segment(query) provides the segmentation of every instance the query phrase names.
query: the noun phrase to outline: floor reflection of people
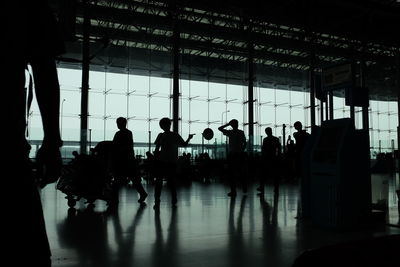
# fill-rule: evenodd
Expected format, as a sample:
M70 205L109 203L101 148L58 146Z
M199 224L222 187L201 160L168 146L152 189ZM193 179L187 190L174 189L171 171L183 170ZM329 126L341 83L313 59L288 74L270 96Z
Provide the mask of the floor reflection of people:
M162 225L160 217L160 211L156 210L154 214L155 230L155 241L153 249L153 253L152 258L154 267L163 267L172 266L176 267L179 266L177 251L178 251L178 240L177 209L171 209L171 215L170 224L168 230L167 240L164 242L163 234Z
M68 210L68 215L65 220L58 225L57 228L61 247L67 248L73 250L76 254L77 260L82 266L105 267L111 266L122 267L133 266L136 229L142 218L146 205L141 203L129 227L124 231L121 225L119 212L118 208L110 208L103 212L97 212L92 209L76 210L72 208ZM112 238L117 242L114 248L109 236L111 224L114 230ZM112 224L107 223L110 219Z
M280 245L281 244L278 223L278 210L279 194L274 192L273 205L272 207L265 199L263 195L260 196L260 205L262 213L262 224L263 226L262 231L263 247L263 251L265 251L264 257L265 257L264 263L270 266L281 266L280 259L284 256L279 254L281 250Z
M126 231L123 231L120 222L120 218L117 211L112 217L117 243L117 257L116 255L117 262L113 266L123 267L134 266L135 254L134 254L136 231L137 227L140 223L142 219L146 206L143 202L139 207L132 221L132 224L128 227Z
M228 232L229 238L228 240L229 266L244 266L246 262L248 262L245 256L247 255L248 251L246 251L246 247L243 240L243 217L247 196L243 195L241 201L239 211L237 218L236 225L235 222L235 208L236 200L235 198L231 198L230 202L228 224Z
M67 248L72 250L73 249L76 254L77 260L82 266L112 266L109 256L111 251L108 245L107 223L104 219L104 214L100 212L96 212L92 209L82 210L76 210L71 208L66 219L57 225L58 236L61 247Z

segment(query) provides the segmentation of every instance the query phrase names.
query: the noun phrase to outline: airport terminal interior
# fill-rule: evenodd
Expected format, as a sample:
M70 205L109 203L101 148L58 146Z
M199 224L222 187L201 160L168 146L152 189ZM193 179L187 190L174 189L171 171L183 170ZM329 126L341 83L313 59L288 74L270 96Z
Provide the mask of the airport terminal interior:
M65 52L56 58L60 91L59 128L63 144L60 149L63 165L60 178L39 190L51 253L52 267L164 266L183 267L255 266L290 267L324 266L400 266L400 185L400 127L400 0L335 1L297 0L265 1L213 0L50 0L50 4L59 24L59 31L65 43ZM133 136L134 160L129 161L135 175L117 179L109 163L108 147L116 144L117 119L122 117ZM162 118L170 118L172 132L190 140L179 148L172 179L160 171L164 166L156 156L162 131ZM31 146L30 157L34 163L43 139L42 115L35 97L27 113L27 140ZM236 130L232 120L236 120L245 137L245 147L238 157L232 144L235 140L229 132ZM266 155L271 135L279 142L272 156ZM162 187L161 199L156 196L160 182ZM176 184L177 195L169 190ZM26 72L27 81L31 70L30 66ZM145 198L138 187L148 193Z

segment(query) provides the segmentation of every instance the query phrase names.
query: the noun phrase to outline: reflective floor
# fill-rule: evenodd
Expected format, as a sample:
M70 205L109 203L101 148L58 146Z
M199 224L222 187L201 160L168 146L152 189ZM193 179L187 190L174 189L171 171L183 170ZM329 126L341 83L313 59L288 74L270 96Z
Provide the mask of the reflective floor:
M137 202L138 196L133 188L124 188L120 193L120 203L118 209L108 211L105 202L97 200L94 210L87 209L83 199L78 203L75 210L69 210L64 194L50 185L41 192L48 234L53 254L52 261L54 266L74 267L107 266L123 267L138 266L210 267L235 266L291 266L295 258L304 250L345 241L392 234L400 234L400 228L385 226L365 228L348 232L335 232L314 227L307 220L297 219L299 193L297 185L282 185L279 194L274 194L272 187L267 187L263 198L256 195L255 185L251 186L248 194L244 197L240 192L234 200L227 197L228 187L218 182L213 182L207 185L196 181L190 186L180 187L178 193L178 208L171 208L168 189L163 191L161 206L158 213L153 210L153 185L144 186L149 194L146 206L140 206ZM393 187L398 185L398 181L391 177L389 202L391 214L389 216L392 223L398 223L397 202Z

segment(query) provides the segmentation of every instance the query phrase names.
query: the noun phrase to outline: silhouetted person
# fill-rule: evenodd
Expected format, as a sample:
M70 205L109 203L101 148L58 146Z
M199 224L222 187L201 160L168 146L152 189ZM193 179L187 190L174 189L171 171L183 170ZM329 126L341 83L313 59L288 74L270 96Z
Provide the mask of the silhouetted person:
M171 197L172 205L176 207L177 199L176 184L175 180L177 172L178 148L182 146L187 146L190 140L193 136L191 133L185 142L179 134L171 131L171 122L169 118L162 118L159 123L160 127L164 132L160 133L157 137L155 141L156 148L154 154L157 156L159 172L156 176L155 191L155 203L154 208L158 210L160 203L160 198L163 184L163 180L166 179L171 191Z
M301 159L304 148L310 134L306 132L306 131L302 129L302 124L299 120L294 123L294 128L295 128L297 132L293 133L293 137L294 137L296 141L295 148L295 161L296 173L297 177L301 177Z
M286 145L286 149L285 154L286 152L287 157L294 157L295 153L295 145L294 141L289 134L288 139Z
M79 153L77 151L73 151L72 154L75 160L76 159L79 157Z
M231 190L227 195L233 197L237 195L236 188L236 181L240 179L242 183L242 187L243 193L247 193L247 186L243 172L243 166L245 158L246 139L243 131L238 128L238 121L235 119L233 119L228 123L219 127L218 130L228 137L229 141L228 148L228 154L227 158L228 162L229 181ZM230 130L225 128L229 126L233 128Z
M198 166L199 168L199 173L201 176L201 180L208 184L211 183L211 159L208 153L202 153L201 155L200 153L200 158Z
M399 222L398 224L400 224L400 189L399 189L397 190L396 191L396 192L398 200L398 208Z
M143 162L143 171L144 171L147 182L148 183L154 183L155 177L157 172L155 163L156 161L155 156L149 151L146 152L146 157Z
M118 203L118 195L120 186L124 184L128 178L131 180L140 197L138 201L140 203L144 202L148 194L145 191L141 183L141 178L136 172L134 149L133 150L134 145L132 133L127 127L126 129L127 121L124 117L119 117L116 121L119 131L116 132L113 139L113 165L112 163L113 169L114 179L115 179L113 187L113 200L114 204Z
M185 177L187 180L187 182L191 182L191 181L193 178L193 167L191 161L191 153L186 153L183 160L184 165L182 166L184 167L183 169Z
M266 177L272 178L274 185L274 191L278 193L279 183L279 168L281 153L281 146L279 138L278 138L272 134L272 128L268 127L264 130L267 136L263 139L262 150L262 165L264 169L264 174L261 174L260 179L260 185L257 189L260 193L264 192L265 181Z
M73 157L69 163L71 165L75 165L79 160L80 155L79 155L78 151L73 151L72 154Z
M12 205L4 205L3 213L7 216L3 223L2 243L4 247L2 261L11 266L51 266L51 253L47 237L41 202L36 182L33 176L29 155L30 147L25 137L27 108L26 110L25 69L29 63L32 69L35 93L42 119L44 137L41 147L37 153L38 179L40 187L44 187L49 183L55 182L60 176L62 164L59 148L62 144L59 131L59 97L60 91L55 61L55 57L64 52L64 44L58 36L56 21L46 1L26 1L16 0L1 2L1 14L2 36L8 40L2 42L3 48L1 67L2 82L1 99L3 134L1 163L3 173L7 173L7 179L2 179L2 188L13 191ZM29 90L28 96L33 91Z
M294 141L291 137L290 134L288 137L284 159L284 161L285 165L281 167L284 169L290 180L294 180L293 179L295 175L295 145Z

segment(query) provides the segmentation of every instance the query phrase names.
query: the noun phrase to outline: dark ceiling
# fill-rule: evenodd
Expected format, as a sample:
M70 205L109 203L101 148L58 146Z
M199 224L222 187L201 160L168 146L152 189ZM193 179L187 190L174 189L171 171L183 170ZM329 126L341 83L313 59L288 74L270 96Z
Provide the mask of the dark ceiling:
M317 72L325 67L347 61L366 62L366 81L372 99L393 100L397 99L396 76L396 57L400 52L400 3L396 1L354 1L318 1L314 0L304 1L287 0L273 1L249 0L201 1L187 0L165 1L128 0L100 1L89 1L91 21L90 35L91 41L92 69L148 75L171 77L172 67L172 39L174 25L180 31L180 49L181 77L185 79L241 84L247 84L247 61L249 54L249 44L252 44L257 86L262 86L296 90L301 90L308 87L308 72L312 61ZM75 6L70 5L75 1L61 0L53 0L54 7L62 23L65 36L69 33L67 45L67 52L60 60L60 66L80 69L83 23L82 1L77 1Z

